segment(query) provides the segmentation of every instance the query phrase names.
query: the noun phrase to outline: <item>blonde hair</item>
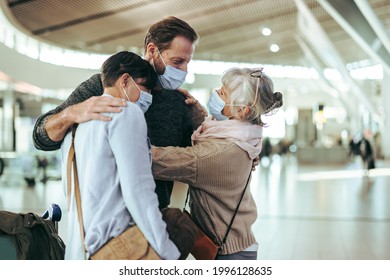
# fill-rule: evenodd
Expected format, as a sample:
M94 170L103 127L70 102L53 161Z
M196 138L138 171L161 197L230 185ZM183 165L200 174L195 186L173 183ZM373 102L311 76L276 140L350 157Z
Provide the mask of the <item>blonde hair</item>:
M250 112L243 119L255 124L263 126L266 124L261 121L261 115L267 114L274 111L283 105L282 93L278 92L274 92L274 84L270 77L263 73L261 69L239 68L231 68L224 73L222 79L222 83L230 97L231 112L236 118L241 107L242 106L249 106Z

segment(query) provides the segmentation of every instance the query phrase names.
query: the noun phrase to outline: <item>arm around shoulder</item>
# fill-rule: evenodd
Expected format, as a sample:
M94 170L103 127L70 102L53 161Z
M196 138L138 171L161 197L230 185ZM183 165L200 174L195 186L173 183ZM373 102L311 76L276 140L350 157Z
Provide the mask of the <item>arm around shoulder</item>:
M101 96L103 92L103 88L100 77L100 74L96 74L79 85L72 93L67 100L54 109L39 117L34 127L33 134L33 141L36 148L42 150L55 150L60 148L61 143L69 128L75 123L79 123L95 119L106 121L111 119L99 113L104 112L119 112L120 110L119 106L123 106L124 102L120 99L115 99L105 98L101 99L93 96Z
M49 137L45 128L45 125L49 116L49 112L45 114L40 116L37 120L34 126L32 137L33 139L33 143L36 149L44 151L49 151L58 150L61 146L62 141L54 141Z

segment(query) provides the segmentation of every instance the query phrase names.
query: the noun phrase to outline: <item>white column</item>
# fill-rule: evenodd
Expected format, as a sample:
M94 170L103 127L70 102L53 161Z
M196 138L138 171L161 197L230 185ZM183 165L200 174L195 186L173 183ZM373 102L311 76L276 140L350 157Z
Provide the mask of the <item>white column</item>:
M1 92L1 96L3 101L1 123L0 147L0 151L14 151L14 102L13 87L10 85L5 91Z
M381 139L383 152L384 156L386 159L390 159L390 75L386 74L384 70L384 75L382 83L382 93L381 91L382 100L384 108L384 126L381 132Z

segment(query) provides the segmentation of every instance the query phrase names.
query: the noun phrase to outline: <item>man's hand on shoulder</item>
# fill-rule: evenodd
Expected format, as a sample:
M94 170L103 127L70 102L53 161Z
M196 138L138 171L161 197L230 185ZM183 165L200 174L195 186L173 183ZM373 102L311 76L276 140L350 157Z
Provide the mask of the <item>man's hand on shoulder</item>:
M81 123L93 120L110 121L111 118L100 113L118 113L122 111L121 107L125 107L127 103L124 99L118 98L114 98L106 96L93 96L85 101L71 106L66 109L66 113L70 119L72 119L74 123Z
M185 103L188 105L194 105L198 103L198 101L190 94L188 90L180 88L177 88L179 89L175 89L184 95L186 99L185 98Z
M188 90L179 88L177 90L185 96L185 103L190 106L191 106L193 127L195 129L203 122L208 115L207 110L199 103L197 99L196 99L190 94Z

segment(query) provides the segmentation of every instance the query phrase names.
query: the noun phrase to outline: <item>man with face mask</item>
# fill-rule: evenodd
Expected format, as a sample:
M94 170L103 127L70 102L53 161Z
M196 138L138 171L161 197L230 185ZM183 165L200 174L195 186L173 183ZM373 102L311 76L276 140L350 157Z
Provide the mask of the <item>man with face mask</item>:
M182 20L174 17L169 17L152 25L146 35L144 42L144 59L150 62L158 75L158 86L152 91L153 101L145 115L148 127L148 135L153 145L158 146L186 146L191 145L191 134L200 124L204 120L205 112L201 106L192 99L176 90L183 84L187 73L187 66L192 58L198 36L191 26ZM100 74L96 74L86 81L79 85L66 101L54 109L42 115L37 119L33 132L33 142L37 149L49 151L59 149L63 140L69 129L73 124L86 122L92 120L111 121L110 117L102 113L120 112L126 104L126 100L121 98L110 98L102 96L103 90ZM156 181L156 191L158 195L160 209L168 206L174 182L162 181ZM193 102L193 106L185 105Z

